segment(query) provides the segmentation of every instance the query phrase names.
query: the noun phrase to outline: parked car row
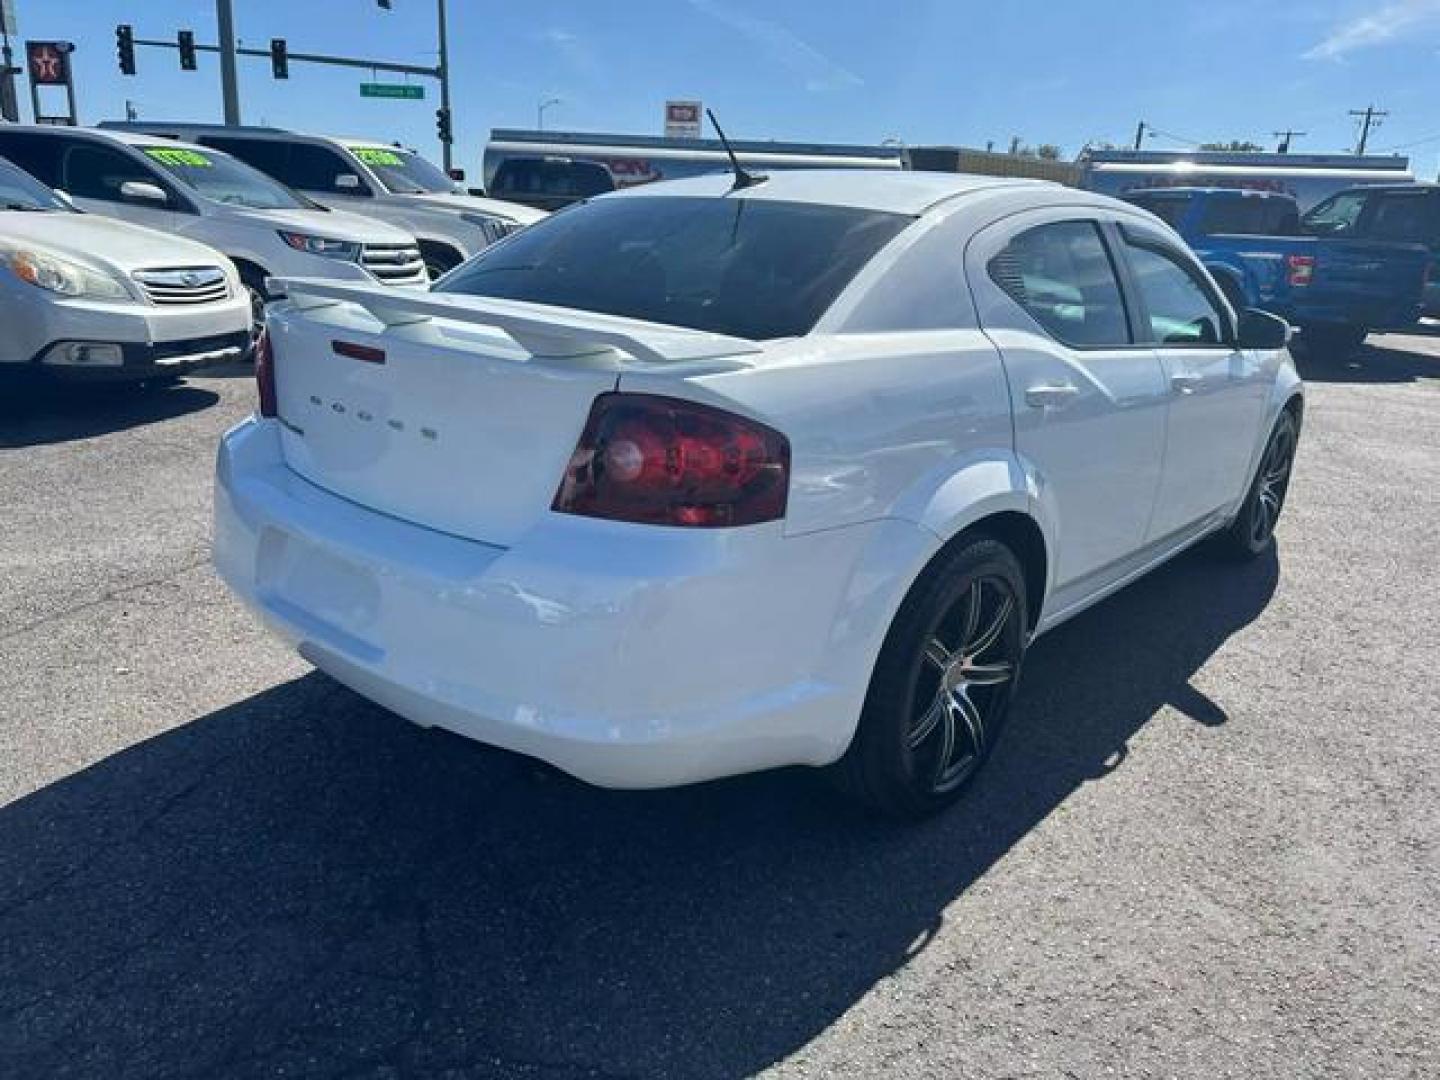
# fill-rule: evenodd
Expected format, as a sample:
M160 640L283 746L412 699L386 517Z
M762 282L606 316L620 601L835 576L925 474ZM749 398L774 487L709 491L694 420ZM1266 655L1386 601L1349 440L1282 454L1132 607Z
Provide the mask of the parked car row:
M265 129L224 138L196 128L197 143L123 124L95 129L7 125L0 128L6 197L0 211L0 248L12 272L0 279L7 323L28 328L0 344L0 362L46 373L144 379L173 375L248 348L266 304L280 297L270 283L280 277L322 278L421 288L482 248L545 215L531 208L464 195L441 171L411 152L371 143L313 138ZM333 169L317 198L297 189L295 181L311 182L294 165L315 150L331 156L312 177Z
M1131 192L1125 198L1155 214L1176 230L1199 256L1236 310L1253 306L1277 314L1300 329L1302 346L1318 354L1343 355L1353 351L1371 330L1401 330L1414 324L1421 314L1422 294L1431 255L1415 234L1393 229L1394 235L1380 238L1353 229L1334 229L1310 236L1294 200L1287 195L1237 189L1168 187ZM1336 200L1346 207L1375 196L1370 188L1340 194L1310 213L1322 212Z

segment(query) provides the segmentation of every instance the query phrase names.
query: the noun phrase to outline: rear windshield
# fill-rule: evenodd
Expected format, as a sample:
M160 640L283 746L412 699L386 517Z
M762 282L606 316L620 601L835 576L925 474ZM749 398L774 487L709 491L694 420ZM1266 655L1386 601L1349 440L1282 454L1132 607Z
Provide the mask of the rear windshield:
M1130 202L1154 214L1171 227L1178 229L1189 207L1190 195L1135 195L1127 197Z
M1200 231L1207 235L1220 234L1262 236L1294 236L1299 234L1299 218L1297 206L1288 199L1239 195L1212 197L1206 202Z
M512 159L501 163L491 183L492 192L504 192L516 194L587 198L613 190L615 185L605 166L589 162L556 161L539 159Z
M436 291L523 300L635 318L759 340L804 335L869 259L913 220L907 216L864 209L741 198L636 197L603 198L553 215L481 253L438 286Z

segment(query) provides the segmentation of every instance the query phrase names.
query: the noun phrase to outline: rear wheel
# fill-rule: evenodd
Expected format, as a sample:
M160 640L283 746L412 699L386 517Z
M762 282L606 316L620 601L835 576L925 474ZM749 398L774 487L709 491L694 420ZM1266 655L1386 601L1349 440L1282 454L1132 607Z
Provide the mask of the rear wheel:
M1217 538L1221 552L1233 558L1246 560L1258 557L1270 546L1277 523L1286 498L1298 441L1299 423L1293 411L1287 409L1282 412L1273 429L1250 489L1235 519Z
M1023 572L1013 553L1000 542L978 535L927 572L902 605L881 649L854 740L832 771L842 789L870 807L891 816L917 818L938 812L956 800L987 760L1008 714L1024 651L1027 606Z
M253 355L253 346L264 325L265 307L270 299L265 284L266 273L255 267L244 265L239 268L242 286L249 297L251 312L251 333L249 353Z

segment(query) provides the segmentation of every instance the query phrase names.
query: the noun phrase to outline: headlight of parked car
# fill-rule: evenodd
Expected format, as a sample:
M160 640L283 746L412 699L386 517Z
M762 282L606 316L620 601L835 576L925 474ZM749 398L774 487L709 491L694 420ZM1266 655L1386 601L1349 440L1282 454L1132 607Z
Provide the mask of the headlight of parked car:
M41 289L67 297L85 297L109 300L128 300L134 298L123 282L109 274L96 271L53 254L23 249L10 251L0 250L0 261L22 280Z
M296 250L311 254L351 261L357 261L361 252L361 243L344 241L292 232L280 231L279 235L286 244Z

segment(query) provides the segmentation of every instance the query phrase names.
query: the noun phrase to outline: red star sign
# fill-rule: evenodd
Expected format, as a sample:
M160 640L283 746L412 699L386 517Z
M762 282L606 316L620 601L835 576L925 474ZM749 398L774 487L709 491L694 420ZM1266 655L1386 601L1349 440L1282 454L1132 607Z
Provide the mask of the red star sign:
M29 58L33 80L39 85L52 85L64 83L65 68L64 57L52 46L47 44L33 48Z

